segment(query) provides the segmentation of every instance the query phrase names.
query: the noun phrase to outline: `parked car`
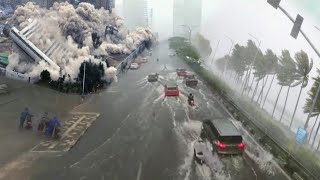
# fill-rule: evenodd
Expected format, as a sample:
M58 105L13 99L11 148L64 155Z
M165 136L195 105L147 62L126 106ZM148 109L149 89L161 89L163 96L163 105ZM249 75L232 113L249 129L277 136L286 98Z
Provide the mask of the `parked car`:
M153 82L158 81L159 75L158 73L151 73L153 74L149 74L148 77L148 82Z
M139 68L139 64L137 63L133 63L130 65L130 69L138 69Z
M212 120L206 120L203 122L202 131L202 136L203 136L209 140L212 144L213 145L213 149L217 151L218 154L241 154L244 152L245 146L242 136L239 131L232 122L228 119L214 119Z
M178 85L174 84L169 84L168 86L167 83L164 87L165 96L179 96L179 90Z

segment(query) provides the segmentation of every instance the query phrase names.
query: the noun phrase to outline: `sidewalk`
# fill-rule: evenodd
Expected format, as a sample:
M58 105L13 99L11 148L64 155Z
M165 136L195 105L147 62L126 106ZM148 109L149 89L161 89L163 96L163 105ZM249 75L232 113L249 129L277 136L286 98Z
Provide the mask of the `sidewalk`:
M80 103L80 99L78 95L69 95L60 93L50 89L10 79L0 76L0 84L7 84L10 92L9 94L0 94L0 99L0 164L4 165L8 162L14 159L25 152L30 151L30 149L44 140L44 137L37 134L36 129L38 122L45 111L49 112L49 117L56 115L62 122L69 116L69 112L77 105ZM23 108L28 107L30 112L34 115L33 120L33 124L34 130L32 131L25 130L19 131L18 128L18 124L20 113L25 109Z

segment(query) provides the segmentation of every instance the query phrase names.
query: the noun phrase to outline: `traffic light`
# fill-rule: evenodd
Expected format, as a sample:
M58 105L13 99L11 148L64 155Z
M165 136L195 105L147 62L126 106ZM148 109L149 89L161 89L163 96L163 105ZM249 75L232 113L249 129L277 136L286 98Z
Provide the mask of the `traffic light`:
M298 14L294 23L294 26L293 27L290 35L294 38L296 39L300 31L302 25L303 19L303 17Z
M282 0L267 0L268 3L276 9L278 8L281 1Z

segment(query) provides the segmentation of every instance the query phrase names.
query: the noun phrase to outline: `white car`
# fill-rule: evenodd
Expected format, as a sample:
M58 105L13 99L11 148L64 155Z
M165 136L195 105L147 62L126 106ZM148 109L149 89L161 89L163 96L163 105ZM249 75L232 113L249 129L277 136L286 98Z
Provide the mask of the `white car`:
M130 69L138 69L139 68L139 64L137 63L133 63L130 65Z
M169 52L168 55L171 56L175 56L175 53L171 52Z
M148 62L148 57L144 57L143 59L142 57L142 62Z

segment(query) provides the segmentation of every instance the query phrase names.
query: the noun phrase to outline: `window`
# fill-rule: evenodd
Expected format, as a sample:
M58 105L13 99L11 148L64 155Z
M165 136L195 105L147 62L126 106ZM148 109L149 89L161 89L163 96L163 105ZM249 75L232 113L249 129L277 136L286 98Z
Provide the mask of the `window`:
M242 137L240 136L222 136L218 139L222 142L225 143L241 143L242 141Z

